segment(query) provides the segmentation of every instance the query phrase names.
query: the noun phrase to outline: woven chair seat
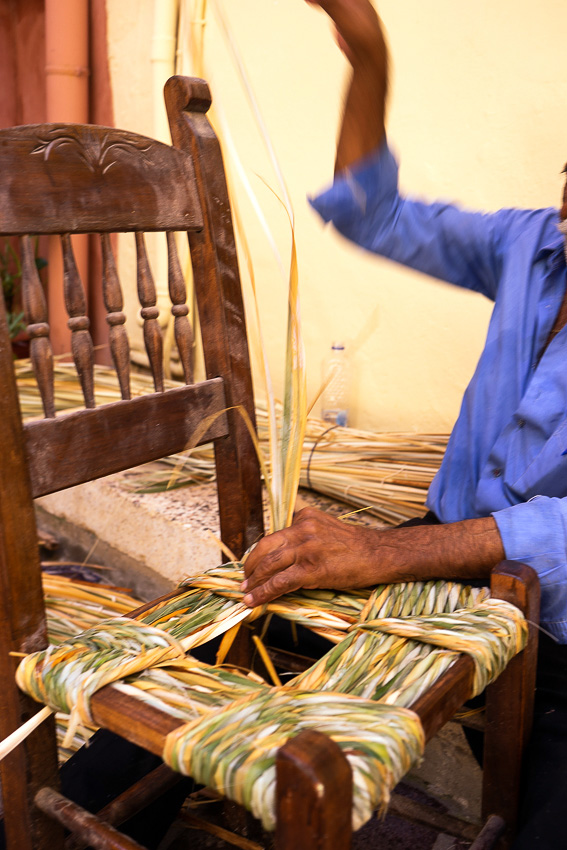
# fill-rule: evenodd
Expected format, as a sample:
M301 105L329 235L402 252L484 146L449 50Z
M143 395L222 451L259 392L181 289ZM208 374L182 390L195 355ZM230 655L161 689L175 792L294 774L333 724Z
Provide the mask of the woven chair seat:
M188 580L177 597L143 610L136 618L114 617L22 661L16 674L19 686L37 700L71 716L67 744L82 723L91 724L89 697L109 683L179 719L181 725L166 738L164 762L247 807L270 830L275 825L275 757L280 746L304 729L315 728L328 734L344 752L353 770L353 828L360 828L376 811L386 810L391 789L422 756L425 740L418 716L408 708L465 652L473 657L475 668L474 693L480 693L525 645L528 627L521 612L508 602L490 598L489 591L446 582L413 582L354 592L308 591L293 593L253 612L241 602L242 566L235 564L214 569ZM330 639L330 650L307 670L280 687L269 686L254 676L204 664L185 654L193 647L261 614L275 614L299 623Z

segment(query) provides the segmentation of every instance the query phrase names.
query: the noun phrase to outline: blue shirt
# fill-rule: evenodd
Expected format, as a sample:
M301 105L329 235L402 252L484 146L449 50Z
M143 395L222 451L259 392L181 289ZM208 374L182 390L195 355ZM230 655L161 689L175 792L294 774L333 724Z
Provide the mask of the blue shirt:
M426 203L399 196L397 163L385 143L311 202L325 221L331 221L341 233L364 248L442 280L483 294L494 302L485 347L468 388L442 464L429 490L427 505L443 523L493 515L501 535L506 557L526 562L537 571L542 589L542 626L563 643L567 643L567 325L555 336L542 354L547 339L561 305L566 286L564 239L557 229L559 218L557 209L526 210L506 209L492 214L470 212L445 203Z

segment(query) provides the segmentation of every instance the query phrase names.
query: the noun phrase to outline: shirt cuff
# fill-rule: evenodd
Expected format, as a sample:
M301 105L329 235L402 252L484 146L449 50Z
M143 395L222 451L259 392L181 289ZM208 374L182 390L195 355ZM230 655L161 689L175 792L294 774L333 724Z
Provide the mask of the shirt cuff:
M506 557L528 564L537 572L541 588L541 626L561 643L567 643L567 498L536 496L529 501L492 513L500 532Z
M559 578L551 576L559 570L563 576L565 570L567 539L567 500L542 496L537 496L526 502L492 513L497 525L501 536L507 559L522 561L531 565L538 572L540 579L546 578L550 584Z
M310 204L326 223L332 222L339 230L377 211L383 202L390 203L397 193L398 175L398 165L385 139L375 151L335 177L333 184L316 196L308 199Z

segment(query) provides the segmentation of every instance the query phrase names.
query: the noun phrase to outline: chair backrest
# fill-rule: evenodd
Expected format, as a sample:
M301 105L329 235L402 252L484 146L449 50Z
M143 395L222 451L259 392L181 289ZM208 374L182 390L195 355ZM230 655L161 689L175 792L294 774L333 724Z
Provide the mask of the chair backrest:
M30 652L46 643L33 498L184 450L187 445L214 441L222 540L239 557L262 533L261 481L253 443L238 406L244 409L254 424L254 407L244 311L228 197L219 145L206 117L211 98L205 82L176 76L167 82L165 93L174 147L124 131L89 125L38 125L0 130L0 234L20 237L22 264L22 293L32 361L43 402L45 418L21 423L5 309L0 302L0 674L3 682L13 681L14 662L7 651ZM46 302L35 264L33 235L59 234L63 258L63 286L73 357L82 386L86 408L66 414L55 415L52 353ZM123 400L95 408L93 372L93 349L85 294L74 257L71 234L98 233L102 257L102 291L110 332L110 345ZM131 399L129 384L129 344L124 326L123 295L113 255L111 233L131 231L137 254L137 284L146 348L156 387L153 394ZM144 244L146 231L163 231L168 246L168 281L177 344L187 386L164 391L161 336L155 288ZM186 303L186 289L176 248L175 232L188 234L207 381L191 384L191 330ZM5 693L0 706L0 736L18 726L29 707L21 696ZM17 750L3 765L4 806L12 805L9 774L26 769ZM53 763L52 749L44 760Z

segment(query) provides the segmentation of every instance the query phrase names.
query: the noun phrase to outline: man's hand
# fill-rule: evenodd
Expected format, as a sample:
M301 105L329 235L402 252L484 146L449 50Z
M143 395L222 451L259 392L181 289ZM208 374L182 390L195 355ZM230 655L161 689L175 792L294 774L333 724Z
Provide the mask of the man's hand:
M350 525L312 508L305 508L298 512L291 527L263 538L252 551L245 562L246 581L243 585L245 603L252 606L262 604L283 594L301 588L344 588L361 587L373 584L376 572L376 560L377 534L376 530Z
M327 13L334 23L340 47L345 53L351 64L376 61L383 46L383 39L382 30L379 18L370 0L305 0L309 5L318 6Z
M493 566L505 557L501 539L494 519L489 517L442 525L387 529L374 529L345 523L317 510L306 508L298 513L290 527L263 538L249 555L245 563L244 602L251 607L261 605L289 592L302 588L322 588L341 589L366 587L381 583L432 579L463 580L488 577Z

